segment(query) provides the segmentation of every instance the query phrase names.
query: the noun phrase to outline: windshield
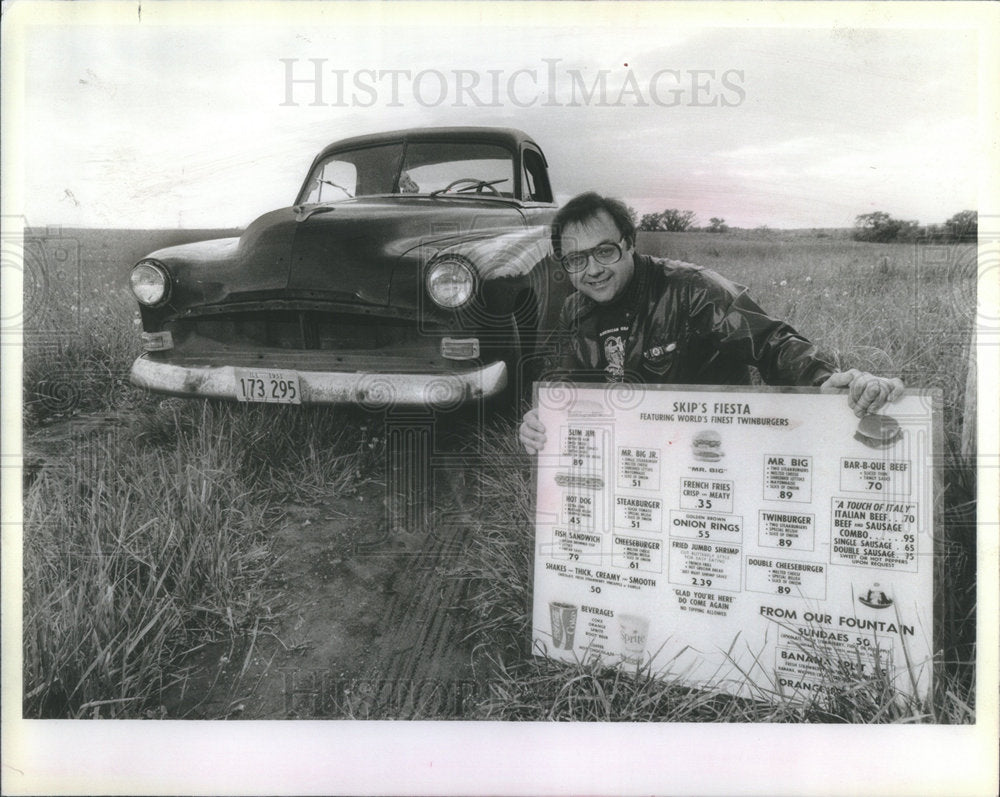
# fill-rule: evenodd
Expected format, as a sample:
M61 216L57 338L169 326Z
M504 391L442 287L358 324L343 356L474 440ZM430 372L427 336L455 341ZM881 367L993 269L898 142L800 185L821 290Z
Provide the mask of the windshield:
M355 197L398 193L427 195L435 192L468 196L495 196L512 197L514 190L512 153L499 145L471 143L427 142L406 145L398 143L336 153L321 161L312 172L300 201L305 204L332 202Z

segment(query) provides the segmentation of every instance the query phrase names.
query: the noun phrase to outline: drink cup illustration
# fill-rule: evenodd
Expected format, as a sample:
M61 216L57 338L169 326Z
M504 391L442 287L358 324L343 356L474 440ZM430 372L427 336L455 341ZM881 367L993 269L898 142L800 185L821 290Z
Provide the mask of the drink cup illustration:
M638 665L644 663L649 624L649 619L643 616L627 614L620 614L618 617L622 649L621 653L626 663Z
M573 646L577 616L577 607L573 604L554 601L549 603L553 642L555 649L573 650Z

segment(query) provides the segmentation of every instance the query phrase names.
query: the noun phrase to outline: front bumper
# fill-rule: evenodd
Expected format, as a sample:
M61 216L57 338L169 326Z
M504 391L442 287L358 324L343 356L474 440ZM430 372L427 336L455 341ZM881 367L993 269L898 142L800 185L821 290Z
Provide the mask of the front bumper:
M489 398L501 392L507 384L507 368L502 360L469 370L433 373L337 372L294 369L298 377L302 404L340 404L355 405L370 409L380 409L394 406L448 409L482 398ZM143 354L133 364L130 375L132 384L156 392L175 396L237 400L236 370L233 366L179 365L151 359Z

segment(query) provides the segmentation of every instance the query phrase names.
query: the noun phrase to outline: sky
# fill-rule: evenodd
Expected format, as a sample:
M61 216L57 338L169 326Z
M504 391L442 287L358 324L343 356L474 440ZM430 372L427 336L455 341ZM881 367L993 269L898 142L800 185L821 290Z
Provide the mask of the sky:
M659 3L620 7L447 4L414 14L407 6L315 3L305 13L264 14L252 5L233 3L220 15L186 16L149 5L106 17L77 10L70 25L58 16L25 29L23 110L14 121L22 143L23 200L18 211L29 224L98 227L243 227L263 212L291 204L318 149L344 136L416 126L478 125L519 127L537 140L548 158L553 188L561 202L586 189L621 197L641 214L671 208L694 210L701 225L718 216L734 227L851 227L857 215L881 209L898 218L938 224L960 210L978 207L982 127L978 89L978 52L975 28L830 27L823 18L806 27L733 27L682 18Z

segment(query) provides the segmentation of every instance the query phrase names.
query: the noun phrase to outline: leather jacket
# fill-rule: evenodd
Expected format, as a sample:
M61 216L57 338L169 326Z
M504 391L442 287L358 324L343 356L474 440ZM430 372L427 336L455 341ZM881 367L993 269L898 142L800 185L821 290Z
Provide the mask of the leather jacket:
M635 254L635 272L623 296L604 306L576 291L563 304L556 338L558 353L546 378L576 381L621 381L652 384L733 385L751 384L750 365L757 368L765 384L817 386L837 370L833 362L786 323L769 317L748 295L747 289L712 271L691 264ZM610 346L602 335L609 318L617 317L620 334Z

